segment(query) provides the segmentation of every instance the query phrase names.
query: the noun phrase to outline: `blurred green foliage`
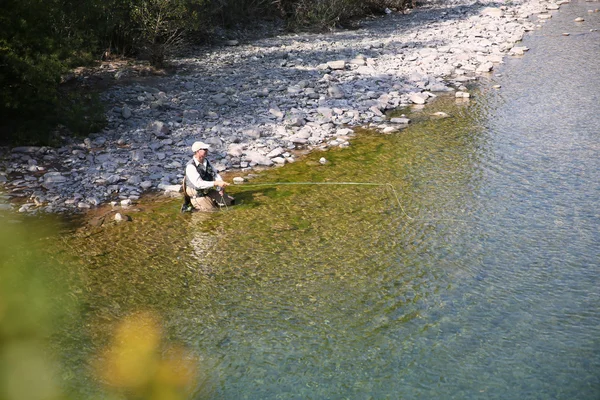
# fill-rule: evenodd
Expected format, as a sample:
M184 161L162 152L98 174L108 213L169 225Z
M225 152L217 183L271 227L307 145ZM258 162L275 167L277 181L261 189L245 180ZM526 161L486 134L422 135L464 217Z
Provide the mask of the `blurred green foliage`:
M21 226L8 224L3 220L3 224L0 230L0 399L17 400L57 399L62 398L58 377L59 367L48 346L48 339L54 332L57 324L61 324L73 309L72 304L65 295L65 291L59 289L60 281L57 276L35 250L37 239L43 230L38 228L25 230Z

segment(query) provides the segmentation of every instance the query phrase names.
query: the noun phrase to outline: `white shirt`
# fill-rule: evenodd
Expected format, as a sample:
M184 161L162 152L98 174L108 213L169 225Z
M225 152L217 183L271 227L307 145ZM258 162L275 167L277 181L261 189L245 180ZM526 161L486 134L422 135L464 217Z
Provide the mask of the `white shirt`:
M193 160L195 165L189 164L186 168L186 175L193 184L197 189L206 189L211 188L215 186L215 181L206 181L201 179L200 175L197 170L197 166L200 164L194 156ZM222 180L221 176L215 171L215 180ZM202 163L204 168L208 167L207 166L207 161L205 158Z

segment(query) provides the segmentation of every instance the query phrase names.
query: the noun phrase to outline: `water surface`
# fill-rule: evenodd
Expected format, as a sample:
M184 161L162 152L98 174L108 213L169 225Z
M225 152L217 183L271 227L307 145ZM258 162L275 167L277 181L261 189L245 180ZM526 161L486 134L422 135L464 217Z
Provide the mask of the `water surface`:
M238 187L231 189L242 204L216 214L178 214L179 201L167 202L134 216L134 221L65 235L52 257L73 257L81 266L73 271L84 283L82 325L70 328L65 363L74 371L107 339L109 323L137 309L151 309L161 314L170 339L180 341L201 356L209 378L198 389L196 398L235 399L389 399L407 398L596 399L600 397L600 160L600 108L597 63L600 52L599 18L600 13L586 14L591 3L573 2L554 14L553 21L528 35L524 43L530 50L525 57L511 58L466 102L444 97L422 110L406 110L417 123L397 135L360 134L351 147L312 155L286 167L262 173L254 182L375 182L391 184L398 197L386 187L358 186L308 186ZM439 120L429 115L441 109L453 117ZM582 25L572 22L580 14L587 19ZM329 161L323 166L316 161L324 155Z

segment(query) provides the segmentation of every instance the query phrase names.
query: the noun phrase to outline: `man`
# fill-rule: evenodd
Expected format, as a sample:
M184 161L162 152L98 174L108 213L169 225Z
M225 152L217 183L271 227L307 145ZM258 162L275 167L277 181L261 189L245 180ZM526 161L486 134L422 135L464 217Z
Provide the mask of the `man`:
M224 181L206 157L209 150L209 144L198 141L192 144L193 157L186 165L185 175L183 186L185 202L182 207L182 211L190 211L194 209L202 211L210 211L220 207L232 205L234 201L234 198L225 194L224 188L230 184Z

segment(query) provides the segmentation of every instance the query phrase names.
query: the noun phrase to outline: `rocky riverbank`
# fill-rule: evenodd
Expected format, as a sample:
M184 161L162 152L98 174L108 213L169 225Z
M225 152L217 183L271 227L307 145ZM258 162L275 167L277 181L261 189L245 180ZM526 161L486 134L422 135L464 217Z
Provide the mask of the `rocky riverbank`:
M20 147L0 150L0 208L29 212L78 212L107 203L126 207L139 200L144 193L155 191L178 192L185 164L191 156L190 146L196 139L212 144L211 158L220 171L247 171L257 167L280 165L294 161L293 150L348 146L355 127L367 126L385 133L398 132L410 122L405 118L386 118L386 111L412 104L424 104L439 92L454 92L455 97L469 97L465 84L491 72L508 55L522 55L527 49L518 44L525 34L547 20L566 1L522 0L499 6L497 2L450 1L439 4L430 3L408 14L390 12L387 16L363 22L361 29L323 34L282 35L243 43L232 41L221 47L205 48L188 57L175 60L177 74L149 80L147 84L115 84L102 95L108 106L108 125L102 132L58 148L40 147Z

